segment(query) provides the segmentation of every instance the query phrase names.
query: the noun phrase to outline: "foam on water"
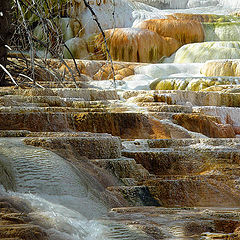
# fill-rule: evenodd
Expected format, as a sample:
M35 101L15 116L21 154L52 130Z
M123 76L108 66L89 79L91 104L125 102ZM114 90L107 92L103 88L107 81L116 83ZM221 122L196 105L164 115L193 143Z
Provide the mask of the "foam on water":
M149 86L152 81L155 79L147 75L141 74L137 74L125 78L122 80L117 80L114 84L114 82L109 80L93 81L90 82L90 86L102 89L114 89L114 85L117 90L150 90Z
M0 190L1 196L10 197L16 197L26 202L30 205L33 210L30 214L32 218L37 220L44 228L48 235L50 239L55 240L112 240L116 239L127 240L153 240L142 232L141 231L133 230L122 224L109 220L89 220L80 213L81 209L79 211L75 211L55 202L59 201L58 200L58 196L55 196L52 201L48 201L39 195L18 193L19 192L6 192L0 184Z
M189 0L156 0L158 1L154 0L136 0L134 1L140 2L154 6L157 8L160 8L164 6L165 7L176 9L183 9L187 7L187 4Z
M219 4L219 0L189 0L187 6L189 8L203 7L216 6Z
M15 176L16 186L16 192L6 192L0 184L0 195L7 197L17 197L27 202L32 208L30 215L43 225L51 239L64 240L100 240L123 239L129 240L144 239L151 239L142 232L132 230L126 226L109 220L95 220L106 216L108 209L94 194L94 190L90 183L91 181L87 175L72 166L64 159L50 151L40 148L24 145L20 138L0 138L0 167L3 156L8 159L10 167L8 170L13 172ZM93 184L98 185L95 181Z
M169 1L171 2L172 9L161 10L162 15L169 14L179 12L183 13L204 14L216 14L223 15L231 13L231 12L237 8L238 8L239 2L238 4L238 0L234 1L228 0L188 0L187 4L185 4L185 1L177 0L173 1ZM180 8L176 7L180 4L183 6Z
M166 63L162 64L149 64L144 66L136 67L134 71L135 71L135 75L132 75L121 80L117 80L115 83L116 89L121 90L150 90L150 84L156 79L163 78L161 79L168 78L181 78L185 79L186 78L203 77L203 75L199 72L203 65L202 63L183 64L171 63ZM114 85L113 81L105 80L100 81L90 81L91 86L103 89L113 89Z

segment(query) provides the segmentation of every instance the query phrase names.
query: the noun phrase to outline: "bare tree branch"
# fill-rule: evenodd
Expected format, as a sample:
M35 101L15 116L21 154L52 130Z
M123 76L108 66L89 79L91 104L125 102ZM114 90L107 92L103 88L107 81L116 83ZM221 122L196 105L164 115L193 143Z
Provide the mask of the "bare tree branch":
M116 84L115 73L114 69L113 64L112 58L108 47L106 37L104 32L102 28L100 23L99 23L97 15L95 13L89 4L86 0L83 0L85 5L89 10L91 13L93 17L93 20L97 23L98 27L101 32L102 35L104 39L104 41L106 48L107 53L110 60L112 72L113 74L114 88L116 88ZM115 4L114 5L115 7Z

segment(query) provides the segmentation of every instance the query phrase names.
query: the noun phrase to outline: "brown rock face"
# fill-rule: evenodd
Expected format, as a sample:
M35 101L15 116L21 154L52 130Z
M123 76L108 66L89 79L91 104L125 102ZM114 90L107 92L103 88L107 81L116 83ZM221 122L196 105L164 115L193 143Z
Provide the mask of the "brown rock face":
M142 114L132 113L78 113L73 116L74 121L74 125L77 131L81 131L100 132L104 133L105 132L109 133L115 136L119 136L124 139L147 138L157 138L161 137L165 138L169 138L168 132L165 132L164 127L159 123L153 120L146 115Z
M115 158L120 157L120 149L121 143L119 137L113 137L110 135L104 134L93 134L87 133L82 136L80 135L76 137L68 137L66 132L65 136L58 137L58 136L54 137L50 137L28 138L25 139L25 143L36 146L40 146L44 148L53 149L57 151L67 150L72 152L76 151L76 155L84 156L90 159Z
M196 42L202 42L204 39L204 32L201 23L197 21L189 20L182 20L160 19L152 19L150 20L146 20L137 25L136 27L150 30L158 33L160 36L165 37L170 37L175 39L180 42L179 43L183 45L184 44Z
M184 114L177 114L173 116L173 118L177 123L178 124L191 131L201 133L209 137L218 138L233 138L236 136L234 130L232 126L228 124L223 125L216 117L209 116L197 114L186 114L182 113Z
M17 130L17 129L34 131L38 132L43 131L43 132L52 131L58 131L61 129L64 131L69 131L69 129L71 129L68 124L67 118L65 114L58 113L53 115L52 114L44 113L11 113L13 114L2 113L0 119L0 125L1 130L8 130L13 129Z
M46 235L39 227L32 225L24 225L20 224L16 226L15 225L11 226L0 226L0 237L3 238L25 239L38 240L42 240L47 239Z
M0 113L0 130L28 130L34 132L53 132L66 131L64 132L74 131L100 133L109 133L115 136L119 136L126 139L145 138L170 138L168 131L164 129L164 126L160 123L143 114L131 113L105 113L97 112L89 113L91 112L73 113L61 113L57 112L55 113L33 112L27 112L25 113Z
M192 178L192 179L185 177L186 178L172 179L165 179L167 180L159 179L147 181L146 180L145 184L151 186L149 188L152 195L161 202L163 206L169 207L180 206L194 206L205 207L209 206L228 207L237 207L240 203L238 194L231 193L231 188L224 184L219 182L214 179L200 178Z

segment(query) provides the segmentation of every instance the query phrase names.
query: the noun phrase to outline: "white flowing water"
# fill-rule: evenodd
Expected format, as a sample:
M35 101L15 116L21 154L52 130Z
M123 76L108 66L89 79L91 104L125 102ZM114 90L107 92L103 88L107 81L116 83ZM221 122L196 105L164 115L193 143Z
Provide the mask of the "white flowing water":
M11 162L15 177L16 185L16 191L23 193L41 194L41 196L45 196L46 200L50 200L56 196L60 196L58 199L58 203L66 206L74 210L82 209L82 213L87 217L91 218L92 217L98 216L106 212L106 207L98 202L94 194L89 191L89 186L88 179L81 175L81 173L59 156L50 151L39 148L24 145L19 139L10 138L2 138L0 141L0 153L6 157L10 156ZM91 204L91 209L87 208Z
M87 175L75 168L64 159L53 152L44 149L25 145L20 138L0 138L0 159L1 165L7 166L8 175L13 174L15 182L11 188L15 188L16 192L6 192L1 188L0 195L15 196L25 200L30 204L33 209L32 216L40 219L43 223L48 225L47 231L51 239L78 240L98 240L119 239L149 239L145 236L144 237L139 233L133 232L128 228L110 221L96 220L106 216L108 209L94 193L92 186L91 180ZM1 162L4 157L4 163Z

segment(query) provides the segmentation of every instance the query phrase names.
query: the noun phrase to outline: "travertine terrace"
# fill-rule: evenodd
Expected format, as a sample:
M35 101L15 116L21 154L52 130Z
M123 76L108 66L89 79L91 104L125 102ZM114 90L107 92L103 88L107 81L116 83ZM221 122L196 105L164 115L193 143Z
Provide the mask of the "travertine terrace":
M65 77L62 82L54 81L44 69L36 67L38 87L31 87L33 83L27 80L17 86L5 86L0 88L0 204L0 238L7 239L177 239L240 239L240 93L239 66L240 42L238 2L225 0L199 1L158 0L132 1L122 0L116 3L116 21L114 27L109 19L102 23L113 60L113 66L108 60L104 39L93 22L88 23L90 15L83 2L73 0L71 18L61 20L70 22L66 29L66 42L77 60L66 59L66 63L74 70L75 82L66 66L59 60L50 58L46 61ZM89 1L100 21L111 13L111 1ZM39 29L35 29L35 35L40 34ZM79 26L85 27L80 33ZM14 58L15 64L20 63Z

